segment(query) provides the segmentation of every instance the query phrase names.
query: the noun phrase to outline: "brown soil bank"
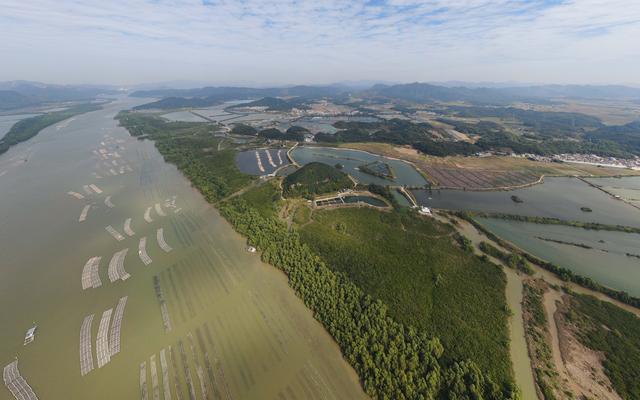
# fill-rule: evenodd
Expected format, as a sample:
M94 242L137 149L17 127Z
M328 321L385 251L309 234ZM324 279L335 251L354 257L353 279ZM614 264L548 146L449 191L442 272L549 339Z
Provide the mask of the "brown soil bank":
M606 357L604 352L591 349L580 340L584 328L572 321L576 312L571 309L572 297L552 288L542 279L528 280L525 284L524 315L528 346L535 374L538 397L542 399L573 399L577 398L600 399L621 399L620 395L615 391L612 383L605 371L604 364Z

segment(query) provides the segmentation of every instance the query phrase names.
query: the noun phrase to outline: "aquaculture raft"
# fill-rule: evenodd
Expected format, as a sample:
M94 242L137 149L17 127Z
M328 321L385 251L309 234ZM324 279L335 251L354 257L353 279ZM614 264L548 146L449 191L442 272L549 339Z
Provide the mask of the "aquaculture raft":
M3 376L4 383L7 388L17 400L38 400L38 398L33 390L23 377L20 374L18 368L18 359L4 367Z

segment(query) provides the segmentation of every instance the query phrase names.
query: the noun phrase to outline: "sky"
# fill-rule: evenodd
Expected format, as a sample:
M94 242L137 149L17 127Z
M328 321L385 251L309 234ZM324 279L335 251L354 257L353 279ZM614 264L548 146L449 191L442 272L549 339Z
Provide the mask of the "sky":
M147 0L68 1L64 0L2 0L0 11L0 81L23 79L55 83L99 83L125 85L176 80L209 82L215 84L271 85L296 84L319 84L348 81L423 82L459 81L605 84L609 83L640 84L640 0L448 0L415 1L411 0L299 0L283 1L261 0Z

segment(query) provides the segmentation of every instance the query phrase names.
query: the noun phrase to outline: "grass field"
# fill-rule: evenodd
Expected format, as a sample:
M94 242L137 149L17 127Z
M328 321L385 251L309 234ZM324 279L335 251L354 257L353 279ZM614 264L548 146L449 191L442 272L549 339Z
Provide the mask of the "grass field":
M414 149L379 143L349 143L341 146L347 148L352 148L412 162L431 182L442 187L463 188L471 190L518 186L534 183L543 175L548 176L601 176L640 175L640 172L627 169L598 167L594 165L562 163L550 163L534 161L523 158L502 156L482 157L465 157L459 156L437 157L420 154Z
M347 274L351 280L374 297L383 300L389 307L390 314L400 322L415 326L431 335L439 337L443 341L446 359L472 359L487 373L502 382L512 379L508 345L507 319L508 315L505 297L506 277L500 269L459 248L454 242L451 228L430 219L396 213L384 213L369 209L339 209L313 212L312 221L301 229L301 238L334 269Z
M248 190L240 196L243 199L252 207L258 211L262 215L266 217L275 217L281 204L281 191L277 180L272 180L263 183Z

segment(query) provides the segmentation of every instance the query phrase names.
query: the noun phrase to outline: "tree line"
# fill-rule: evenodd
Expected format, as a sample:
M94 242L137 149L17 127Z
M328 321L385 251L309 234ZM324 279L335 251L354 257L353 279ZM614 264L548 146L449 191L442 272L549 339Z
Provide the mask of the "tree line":
M237 197L217 204L220 212L239 232L247 237L250 244L261 250L263 260L282 270L287 276L290 285L340 346L343 355L358 373L365 392L374 399L520 399L519 391L513 384L501 385L483 373L473 361L443 361L444 349L439 339L431 337L413 327L399 323L389 316L386 305L366 294L343 274L334 272L306 245L302 243L297 232L288 230L286 224L274 217L263 216L243 199ZM233 161L233 151L214 151L216 139L211 136L207 124L172 124L152 117L123 113L118 119L134 136L154 138L157 147L166 160L175 164L203 194L208 201L214 202L249 182L250 178L242 178Z

